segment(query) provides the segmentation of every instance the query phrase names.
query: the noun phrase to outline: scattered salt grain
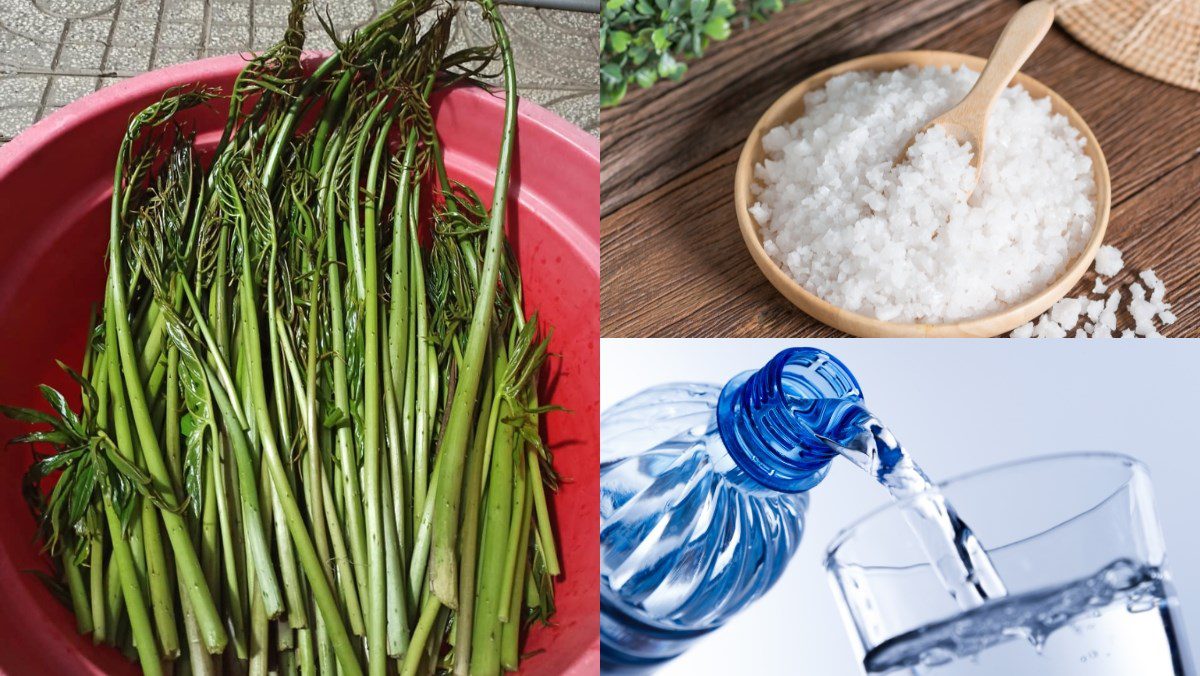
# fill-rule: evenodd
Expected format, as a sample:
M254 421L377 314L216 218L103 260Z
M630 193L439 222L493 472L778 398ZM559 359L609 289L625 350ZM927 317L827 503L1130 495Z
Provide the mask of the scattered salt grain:
M1151 268L1140 273L1139 277L1151 291L1151 297L1150 302L1154 304L1157 310L1164 307L1165 286L1158 278Z
M1135 282L1130 286L1131 298L1129 311L1135 323L1134 331L1138 336L1154 337L1159 335L1154 326L1154 318L1157 313L1155 305L1147 300L1144 287L1139 283Z
M1091 160L1084 152L1085 141L1063 116L1052 112L1048 99L1034 99L1020 85L1006 89L993 109L978 186L970 163L973 152L936 127L918 136L902 164L894 163L902 147L926 123L962 99L979 75L968 69L911 67L886 73L852 72L831 78L823 88L805 95L803 117L770 131L762 138L766 159L755 168L751 213L761 228L764 250L781 268L809 291L840 307L884 320L934 322L968 319L1002 310L1041 291L1060 275L1085 244L1092 231L1095 189Z
M1061 299L1046 313L1036 320L1014 329L1009 336L1016 338L1041 337L1064 337L1078 325L1081 316L1086 318L1071 338L1111 338L1117 333L1118 315L1123 297L1122 290L1114 285L1105 285L1097 278L1091 294L1102 296L1098 298L1081 297ZM1172 324L1177 320L1165 298L1166 286L1150 268L1138 274L1139 280L1128 285L1129 299L1127 311L1134 324L1133 328L1122 329L1117 335L1121 338L1148 337L1161 337L1156 321L1164 325ZM1121 252L1113 247L1106 246L1101 248L1104 257L1103 264L1099 253L1096 258L1098 275L1110 270L1115 275L1123 266ZM1105 291L1110 291L1106 298L1102 295Z
M1106 300L1097 322L1099 330L1110 336L1117 327L1117 318L1116 314L1119 307L1122 296L1120 289L1113 289Z
M1034 326L1033 337L1038 338L1061 338L1066 337L1067 331L1063 327L1053 320L1047 315L1043 315Z
M1075 327L1082 311L1086 299L1082 298L1063 298L1055 303L1050 311L1050 318L1064 329L1069 331Z
M1121 252L1116 247L1108 245L1104 245L1099 248L1096 255L1094 267L1097 274L1103 277L1110 277L1118 273L1124 266Z

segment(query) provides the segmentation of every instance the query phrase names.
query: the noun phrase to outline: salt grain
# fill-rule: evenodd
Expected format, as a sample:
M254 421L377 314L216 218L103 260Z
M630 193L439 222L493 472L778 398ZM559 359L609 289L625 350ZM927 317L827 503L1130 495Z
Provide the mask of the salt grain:
M1117 329L1118 315L1123 297L1120 289L1114 287L1107 297L1095 298L1082 297L1061 299L1055 303L1049 311L1036 320L1014 329L1009 336L1016 338L1043 337L1065 337L1078 323L1081 315L1087 318L1071 338L1112 338ZM1166 286L1150 268L1139 273L1140 282L1133 282L1128 287L1130 300L1127 309L1135 327L1120 330L1119 338L1150 337L1161 337L1156 321L1168 326L1178 320L1165 300ZM1104 258L1097 254L1097 274L1108 271L1115 275L1124 266L1120 250L1106 246L1101 248ZM1097 280L1091 292L1095 295L1103 293L1111 287Z
M1047 315L1043 315L1034 326L1033 337L1038 338L1061 338L1066 337L1067 331Z
M1064 329L1069 330L1073 329L1076 325L1083 308L1086 299L1074 298L1065 298L1056 302L1051 309L1050 314L1050 318Z
M1108 245L1104 245L1099 248L1096 255L1094 267L1098 275L1105 277L1110 277L1118 273L1124 266L1121 252L1113 246Z
M963 320L999 311L1040 292L1060 276L1091 235L1095 189L1090 158L1083 152L1085 141L1063 116L1052 113L1048 99L1034 99L1020 85L1005 89L992 112L982 170L977 187L970 164L972 152L937 127L917 137L904 163L894 164L903 144L931 119L960 101L978 77L968 69L910 67L886 73L852 72L830 79L823 88L805 95L805 115L790 124L772 129L762 138L766 160L755 168L753 216L760 226L766 253L807 290L838 306L884 320L930 322Z
M1109 335L1117 329L1117 318L1116 314L1119 307L1122 295L1119 289L1113 289L1111 293L1106 300L1102 311L1097 322L1099 329Z
M1156 308L1154 304L1146 300L1144 287L1139 283L1135 282L1130 287L1131 299L1129 311L1135 323L1134 332L1140 336L1151 337L1159 335L1154 326L1154 318L1156 314Z

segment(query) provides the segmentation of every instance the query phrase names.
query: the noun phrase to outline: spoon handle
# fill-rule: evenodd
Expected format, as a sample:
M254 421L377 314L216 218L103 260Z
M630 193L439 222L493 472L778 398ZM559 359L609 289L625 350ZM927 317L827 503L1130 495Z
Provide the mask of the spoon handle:
M1054 18L1054 9L1051 3L1044 0L1035 0L1026 4L1014 14L1003 30L978 80L961 105L972 116L985 121L992 104L1017 73L1049 30Z

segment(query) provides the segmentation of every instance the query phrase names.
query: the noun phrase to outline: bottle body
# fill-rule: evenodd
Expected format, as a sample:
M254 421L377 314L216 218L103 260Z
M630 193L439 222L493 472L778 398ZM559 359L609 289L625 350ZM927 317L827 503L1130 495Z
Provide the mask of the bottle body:
M690 383L661 385L644 391L605 411L601 417L600 535L601 545L601 656L606 667L646 665L672 658L769 590L779 578L800 542L810 489L823 479L835 454L828 443L862 402L857 383L844 365L824 351L808 348L785 349L760 370L741 374L722 386Z
M677 384L651 388L602 414L601 482L601 623L602 649L606 663L629 665L654 663L681 654L694 640L719 626L775 584L800 541L808 493L781 493L756 484L732 459L719 434L716 411L721 387L699 384Z

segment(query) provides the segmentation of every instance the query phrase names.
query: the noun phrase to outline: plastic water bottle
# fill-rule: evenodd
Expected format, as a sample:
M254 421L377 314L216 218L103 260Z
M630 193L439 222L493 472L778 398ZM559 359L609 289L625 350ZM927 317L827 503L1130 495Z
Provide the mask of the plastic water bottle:
M809 490L824 478L836 453L830 441L844 437L865 413L858 383L848 369L830 354L810 347L783 350L760 370L743 373L724 385L670 384L648 389L603 412L601 419L601 620L602 657L606 668L649 665L681 654L693 641L714 629L773 587L795 551L802 535Z

